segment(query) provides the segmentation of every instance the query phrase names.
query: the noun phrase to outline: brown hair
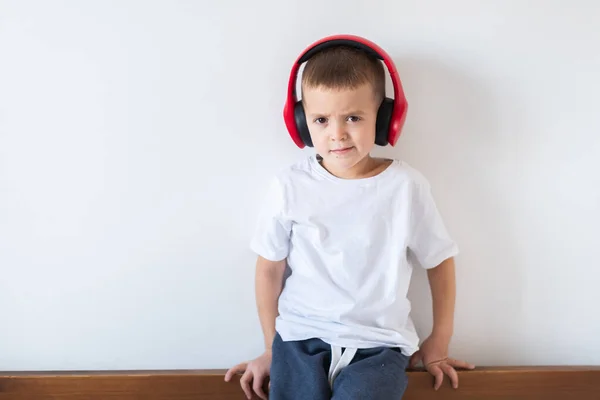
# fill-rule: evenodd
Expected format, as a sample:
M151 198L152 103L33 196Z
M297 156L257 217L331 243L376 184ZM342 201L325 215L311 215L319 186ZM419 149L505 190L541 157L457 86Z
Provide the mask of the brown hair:
M385 74L384 67L380 61L360 50L345 46L339 46L320 51L307 61L302 74L302 90L306 87L311 88L323 87L331 89L353 89L365 83L371 84L377 101L382 101L385 96Z

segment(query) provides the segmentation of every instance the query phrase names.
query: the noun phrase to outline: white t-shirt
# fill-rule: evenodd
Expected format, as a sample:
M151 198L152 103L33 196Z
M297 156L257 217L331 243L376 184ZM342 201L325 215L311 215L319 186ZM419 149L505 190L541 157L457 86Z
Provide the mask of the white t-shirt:
M266 259L277 261L286 258L291 274L286 280L279 302L279 315L276 321L276 329L284 341L319 338L337 349L344 348L356 349L380 346L400 347L405 355L412 355L418 348L418 338L410 315L410 304L407 297L414 259L424 268L432 268L458 253L457 246L449 235L435 204L427 180L417 171L402 161L394 160L388 168L374 177L353 180L337 178L326 170L315 156L311 156L281 171L273 180L261 210L256 231L251 243L252 250Z

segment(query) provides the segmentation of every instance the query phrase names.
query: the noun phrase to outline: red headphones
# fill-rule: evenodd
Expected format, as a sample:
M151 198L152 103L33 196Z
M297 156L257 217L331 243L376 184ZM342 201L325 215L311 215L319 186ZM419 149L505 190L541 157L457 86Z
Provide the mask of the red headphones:
M297 100L296 91L296 83L299 67L316 53L324 49L341 45L353 47L364 51L368 54L384 62L391 76L394 92L394 99L385 98L379 108L376 123L376 136L375 143L380 146L395 145L399 137L406 118L407 108L407 102L397 70L390 56L380 47L367 39L353 35L332 35L319 40L311 45L302 52L293 65L289 80L287 97L283 112L284 121L291 137L295 144L300 148L313 147L307 124L302 102Z

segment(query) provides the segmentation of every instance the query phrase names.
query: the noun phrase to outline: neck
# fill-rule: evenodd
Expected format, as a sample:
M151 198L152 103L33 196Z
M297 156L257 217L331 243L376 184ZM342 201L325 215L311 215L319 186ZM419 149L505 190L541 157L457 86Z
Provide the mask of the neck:
M344 170L338 170L329 166L324 160L320 162L324 168L333 175L342 179L356 179L367 178L378 174L389 164L384 160L375 159L368 155L351 168Z

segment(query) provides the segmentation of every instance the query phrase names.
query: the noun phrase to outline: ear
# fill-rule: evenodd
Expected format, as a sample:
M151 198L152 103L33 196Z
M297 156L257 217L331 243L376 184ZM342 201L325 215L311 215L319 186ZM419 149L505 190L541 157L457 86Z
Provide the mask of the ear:
M378 110L376 125L376 133L375 144L381 146L385 146L389 144L388 137L389 139L389 130L392 113L393 112L394 100L386 97L382 102Z
M296 124L300 137L306 146L313 147L312 139L311 139L309 130L307 124L305 113L303 106L302 101L297 101L295 105L295 118Z

